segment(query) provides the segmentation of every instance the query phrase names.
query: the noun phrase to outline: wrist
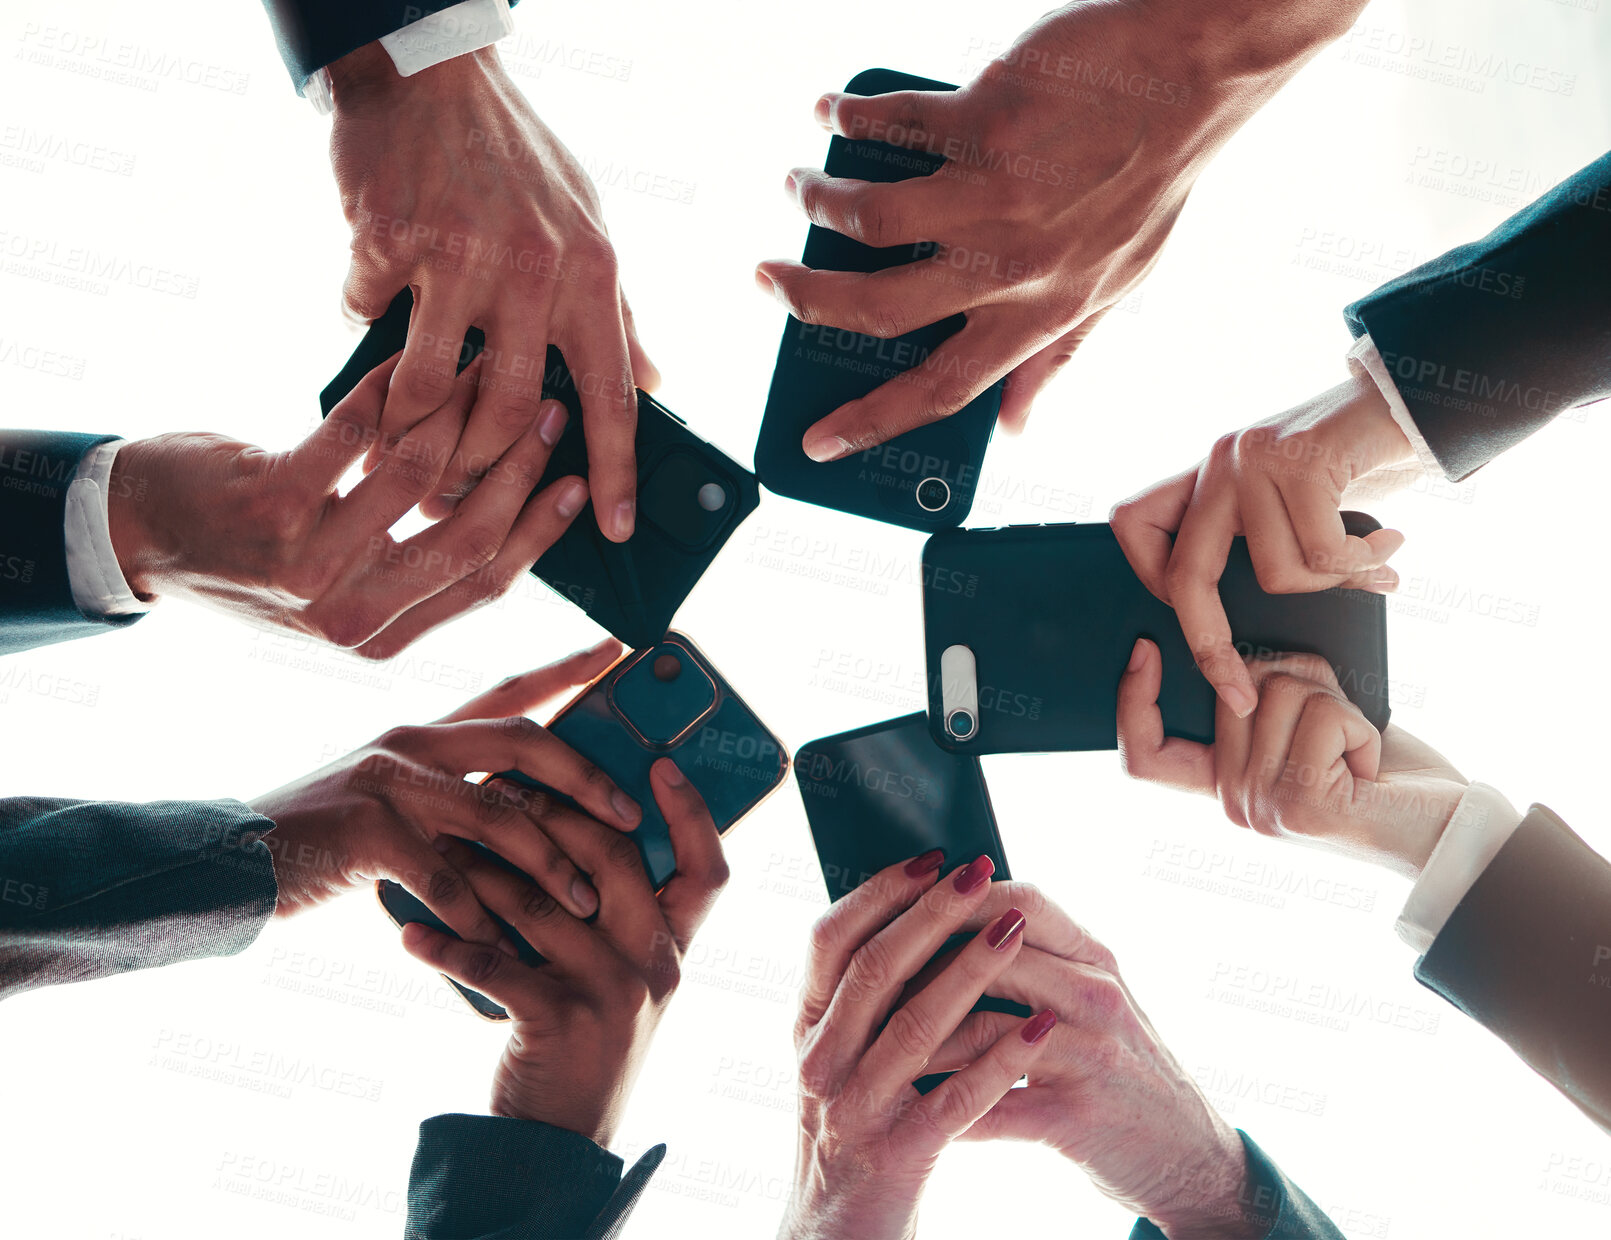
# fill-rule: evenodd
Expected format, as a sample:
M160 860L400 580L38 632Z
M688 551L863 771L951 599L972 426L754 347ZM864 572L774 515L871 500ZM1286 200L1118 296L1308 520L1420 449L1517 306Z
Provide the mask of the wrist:
M1354 369L1342 388L1342 402L1338 410L1338 418L1346 442L1351 445L1358 465L1356 477L1373 470L1414 460L1416 455L1412 443L1393 415L1386 398L1375 380L1362 370Z
M154 485L152 463L160 449L153 440L140 440L122 444L113 460L107 488L108 531L119 566L131 592L144 602L154 601L159 595L156 580L167 557L158 534L159 517L154 502L161 489Z
M328 65L334 109L338 115L376 100L392 98L405 93L413 96L430 95L462 95L470 81L483 80L503 72L494 44L453 57L406 77L399 73L390 55L379 42L366 45Z
M1173 1198L1168 1204L1146 1209L1146 1216L1170 1240L1263 1240L1273 1220L1269 1217L1269 1202L1262 1202L1252 1183L1246 1150L1238 1134L1216 1115L1213 1127L1213 1141L1199 1161L1167 1168Z

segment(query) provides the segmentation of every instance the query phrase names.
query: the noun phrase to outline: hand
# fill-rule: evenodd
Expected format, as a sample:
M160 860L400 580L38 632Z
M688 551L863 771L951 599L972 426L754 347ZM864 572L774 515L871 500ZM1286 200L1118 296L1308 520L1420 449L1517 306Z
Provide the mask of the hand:
M816 271L783 259L759 264L756 282L801 320L890 338L962 312L967 324L919 365L808 428L802 446L813 461L835 460L956 412L1006 374L1001 423L1020 430L1036 397L1104 314L1151 270L1199 172L1236 129L1327 40L1342 35L1365 0L1287 0L1277 12L1248 0L1202 5L1183 0L1080 0L1044 16L967 86L955 92L896 92L871 98L831 93L816 102L817 121L839 135L929 151L947 160L935 174L887 184L836 178L808 168L791 171L784 187L813 223L878 247L938 242L934 257L873 274Z
M548 343L558 345L580 393L597 521L608 538L623 542L634 530L636 387L657 387L659 375L638 343L594 186L574 157L539 119L504 72L494 47L463 55L408 77L399 77L386 51L372 43L329 65L335 103L330 156L352 238L352 262L343 295L347 312L366 323L380 316L402 287L412 287L415 300L406 348L387 395L382 429L393 434L408 430L448 399L467 327L480 326L486 335L486 380L472 410L458 461L445 471L422 508L428 517L445 515L538 419Z
M999 882L968 924L977 929L1009 905L1028 911L1037 932L989 993L1057 1014L1043 1054L1028 1067L1028 1087L1007 1092L963 1135L963 1140L1014 1139L1046 1143L1078 1165L1104 1194L1155 1223L1171 1240L1262 1240L1275 1220L1256 1216L1257 1194L1248 1193L1245 1151L1239 1137L1165 1047L1124 984L1112 954L1031 886ZM960 1069L975 1063L1024 1021L1012 1016L983 1011L967 1017L934 1058L932 1071Z
M1117 727L1121 756L1129 775L1219 797L1229 820L1265 835L1298 840L1388 867L1413 879L1420 874L1466 790L1468 781L1436 751L1394 725L1379 733L1344 695L1329 664L1315 655L1287 654L1247 662L1260 702L1252 716L1241 717L1219 701L1212 746L1165 736L1157 703L1163 663L1156 644L1140 639L1119 685Z
M253 808L277 824L263 839L271 851L278 888L277 916L291 916L382 877L401 883L464 938L485 944L508 944L458 867L442 851L455 838L478 840L530 874L572 913L585 918L598 909L599 897L560 842L604 822L611 834L632 829L641 821L641 809L604 774L523 714L549 699L589 682L619 657L622 647L612 640L504 682L430 726L395 728L365 747L297 781L252 801ZM579 803L584 814L504 780L474 785L463 778L468 772L518 769ZM638 855L630 840L622 837L623 850Z
M1402 533L1384 528L1363 537L1347 536L1339 511L1347 487L1377 469L1414 458L1412 446L1391 415L1377 385L1367 375L1360 375L1286 412L1220 438L1203 462L1120 503L1109 513L1114 532L1134 571L1153 594L1174 607L1200 670L1235 714L1246 716L1257 703L1250 675L1235 647L1218 589L1233 537L1244 533L1259 585L1268 593L1297 593L1344 587L1387 593L1397 588L1398 575L1385 564L1404 542Z
M794 1187L779 1235L785 1240L894 1240L914 1235L919 1197L942 1149L978 1119L1037 1059L1054 1018L1050 1013L1014 1023L966 1069L923 1096L912 1085L973 1006L1019 955L1026 919L1007 908L920 993L900 1004L902 987L987 900L992 865L984 856L936 882L942 859L937 851L882 871L833 906L814 928L795 1039L800 1059L800 1142Z
M587 484L579 477L563 477L533 495L566 419L563 405L554 400L486 476L486 482L448 518L400 542L387 531L434 488L452 458L482 369L479 360L458 378L446 403L390 447L376 429L395 358L371 371L304 442L287 452L271 452L207 432L168 434L126 444L115 454L109 487L109 528L116 556L133 592L145 598L181 594L249 620L298 630L377 659L389 657L429 630L505 592L566 529L587 500ZM378 442L385 448L380 464L343 496L336 488L349 467Z
M589 926L547 893L456 842L445 855L467 878L473 894L539 951L547 963L533 969L485 946L461 942L418 923L405 926L402 944L415 957L504 1006L515 1024L493 1079L492 1114L542 1122L579 1133L604 1147L612 1137L655 1028L679 981L680 961L728 877L718 834L702 799L667 757L651 767L653 794L667 824L677 860L677 871L656 898L631 839L578 815L550 827L557 841L588 874L598 890L598 920Z

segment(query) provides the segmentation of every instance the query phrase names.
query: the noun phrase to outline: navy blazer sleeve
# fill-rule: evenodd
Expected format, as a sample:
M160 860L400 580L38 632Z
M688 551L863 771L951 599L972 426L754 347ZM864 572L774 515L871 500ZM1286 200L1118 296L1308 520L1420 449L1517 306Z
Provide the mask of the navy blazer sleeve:
M139 615L96 619L84 615L74 603L67 568L64 524L68 491L82 458L95 446L116 436L42 431L0 430L0 655L84 636L138 620Z
M1564 181L1480 240L1453 250L1380 287L1345 309L1353 336L1370 335L1421 434L1449 479L1462 479L1548 423L1563 410L1611 395L1611 157L1609 153Z
M400 30L436 12L452 7L459 0L263 0L279 49L299 95L303 93L307 80L318 70L364 45Z
M260 839L274 824L236 801L128 803L28 797L0 800L0 998L47 985L76 982L198 958L235 954L250 945L275 909L277 890L269 849Z
M410 1176L405 1240L614 1240L665 1153L665 1145L652 1146L623 1177L623 1161L579 1134L545 1124L506 1117L447 1114L423 1122Z
M1248 1181L1242 1206L1267 1226L1260 1240L1346 1240L1343 1234L1325 1213L1294 1184L1285 1175L1247 1134L1238 1130L1247 1155ZM1164 1233L1148 1220L1139 1219L1130 1233L1130 1240L1166 1240Z

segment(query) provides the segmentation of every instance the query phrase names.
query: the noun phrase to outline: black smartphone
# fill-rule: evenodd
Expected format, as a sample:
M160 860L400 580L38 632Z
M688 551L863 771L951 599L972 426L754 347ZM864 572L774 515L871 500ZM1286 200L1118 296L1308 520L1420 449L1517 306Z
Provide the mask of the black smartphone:
M936 848L944 852L940 881L981 854L991 857L997 882L1011 877L979 758L941 749L930 736L925 715L919 712L809 742L798 751L793 765L830 900L837 901L884 868ZM1034 1014L1027 1006L986 994L971 1010L1001 1012L1024 1017ZM972 934L951 935L937 955L944 955L965 945ZM925 1094L951 1074L937 1072L914 1083Z
M898 436L884 445L829 463L812 462L801 448L804 431L840 406L861 397L917 365L964 325L960 313L892 339L787 319L754 456L761 483L779 495L927 532L959 525L971 507L984 455L999 413L1002 383L995 383L956 414ZM891 182L935 173L946 160L938 153L834 135L824 168L831 176L868 181ZM870 273L935 256L933 241L877 249L813 224L809 229L802 262L815 269ZM955 85L884 69L871 69L852 77L845 90L862 96L905 90L954 91Z
M648 394L639 390L636 447L638 474L638 519L633 536L621 545L604 538L590 503L530 571L629 647L651 646L667 632L677 610L728 539L760 502L756 476L689 430L685 422ZM368 372L404 347L413 303L406 287L372 325L341 371L321 393L320 405L325 416ZM588 474L580 398L560 351L548 347L541 393L564 403L570 416L537 489L563 476ZM484 349L484 333L472 327L455 357L460 371Z
M1116 749L1115 692L1137 637L1157 641L1164 659L1160 707L1166 734L1206 743L1213 740L1216 693L1199 672L1173 609L1153 596L1132 571L1109 524L1036 525L943 532L926 541L922 570L930 735L944 748L971 754ZM1236 538L1219 587L1236 646L1245 654L1288 651L1319 654L1332 664L1344 692L1379 730L1389 719L1385 599L1376 593L1339 589L1304 594L1268 595L1259 586L1243 538ZM1381 527L1365 514L1343 513L1347 532L1362 536Z
M648 771L656 759L669 755L703 797L718 830L725 834L782 782L790 763L787 751L689 638L673 630L658 644L628 652L560 711L547 729L605 772L643 808L643 819L630 836L637 846L652 885L661 889L676 871L669 830L654 800ZM383 907L399 926L415 920L452 933L427 907L399 885L383 879L376 886ZM455 982L455 986L477 1012L491 1019L507 1019L501 1005ZM542 957L506 925L505 930L527 964L541 964ZM515 781L571 802L522 773L506 771L491 776Z

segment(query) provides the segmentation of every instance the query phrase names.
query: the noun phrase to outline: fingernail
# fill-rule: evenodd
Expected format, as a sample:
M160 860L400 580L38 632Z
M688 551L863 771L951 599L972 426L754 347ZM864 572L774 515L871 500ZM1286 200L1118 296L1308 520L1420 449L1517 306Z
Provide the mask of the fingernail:
M831 129L831 112L833 102L837 96L832 94L821 96L814 106L814 119L822 128Z
M662 777L668 785L675 787L681 787L687 782L685 776L670 758L662 758L655 764L659 769Z
M451 514L457 507L463 498L461 495L444 493L436 497L436 505L444 511L444 515Z
M519 953L515 945L505 938L500 938L497 943L498 950L507 956L514 959L518 959Z
M1144 639L1138 639L1134 646L1127 665L1127 670L1133 672L1137 670L1145 663L1147 656L1147 651Z
M1252 690L1244 686L1234 684L1221 688L1221 694L1238 718L1244 718L1257 707L1257 696Z
M624 541L632 535L635 523L635 500L625 500L617 503L614 514L614 529L618 539Z
M563 404L555 399L544 403L539 413L537 421L537 433L544 444L551 447L558 442L568 417L568 412Z
M1397 589L1400 579L1396 572L1390 570L1381 573L1370 580L1369 586L1373 591L1390 592Z
M908 877L915 878L923 877L937 870L943 862L944 856L943 850L932 849L910 860L904 868L904 872Z
M791 172L786 175L784 187L786 194L792 198L796 195L797 185L795 175Z
M564 485L556 500L556 512L561 518L568 519L574 517L585 504L587 497L587 487L581 479L573 479Z
M768 297L779 298L779 289L776 283L765 273L758 269L755 273L755 282L758 289Z
M574 905L584 917L590 915L598 909L598 899L597 894L593 887L580 876L571 881L570 894Z
M991 927L987 933L987 944L995 951L1003 951L1022 932L1026 923L1025 917L1019 909L1012 908L1002 915Z
M957 873L954 879L954 889L959 894L970 894L988 881L994 870L993 861L987 856L981 855Z
M610 796L612 807L620 818L629 825L635 825L641 820L642 812L640 807L620 789L615 789Z
M804 442L804 450L809 459L818 463L825 463L833 461L848 453L852 448L852 444L841 438L830 434L808 439Z
M1035 1045L1044 1038L1057 1023L1057 1016L1049 1007L1026 1021L1021 1030L1022 1040L1029 1045Z
M452 846L453 840L449 835L443 834L439 834L433 841L433 848L440 854L445 854Z

